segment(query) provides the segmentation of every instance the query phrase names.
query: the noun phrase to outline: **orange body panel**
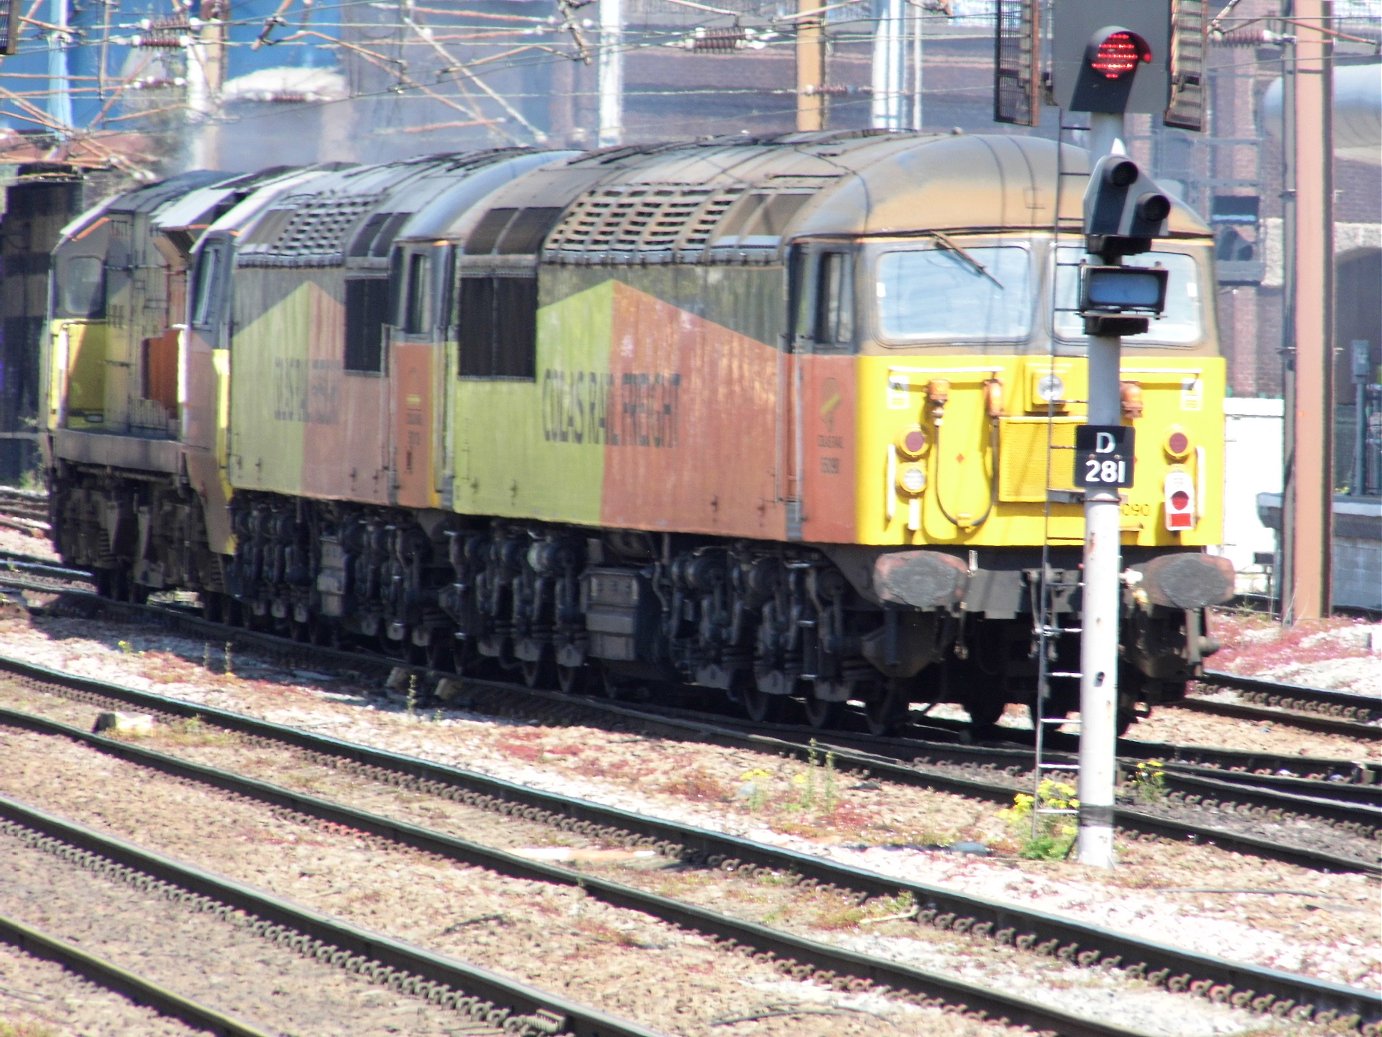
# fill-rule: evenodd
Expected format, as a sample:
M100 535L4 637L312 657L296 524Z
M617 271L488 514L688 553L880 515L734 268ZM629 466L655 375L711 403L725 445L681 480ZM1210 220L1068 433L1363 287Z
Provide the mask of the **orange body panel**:
M802 469L800 476L804 506L802 535L804 540L819 542L851 542L856 534L855 497L857 481L855 358L850 356L808 356L799 358L801 375L798 386L802 401L799 434L802 445Z
M392 465L396 490L396 503L410 507L426 508L436 506L433 469L433 445L436 439L434 428L433 367L436 350L433 346L395 343L392 352Z
M605 447L602 523L617 527L693 530L757 537L781 537L785 513L775 486L779 436L775 405L779 355L769 347L621 284L615 294L613 332L609 358L612 398L608 410L611 429Z

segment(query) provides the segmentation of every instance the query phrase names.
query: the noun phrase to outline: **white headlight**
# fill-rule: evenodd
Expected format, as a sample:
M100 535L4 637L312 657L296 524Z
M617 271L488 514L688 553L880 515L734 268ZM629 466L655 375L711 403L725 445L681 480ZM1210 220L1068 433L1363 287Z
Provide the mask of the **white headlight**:
M1044 403L1063 402L1065 398L1065 388L1063 380L1059 375L1052 374L1042 377L1037 384L1037 396Z
M903 492L912 495L918 495L924 490L926 483L925 473L920 466L908 465L901 468L898 474L898 485Z

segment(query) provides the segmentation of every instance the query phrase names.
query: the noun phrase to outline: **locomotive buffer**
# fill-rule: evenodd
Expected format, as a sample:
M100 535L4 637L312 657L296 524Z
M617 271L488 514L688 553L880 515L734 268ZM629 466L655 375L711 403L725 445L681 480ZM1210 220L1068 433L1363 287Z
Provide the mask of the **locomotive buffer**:
M1084 580L1080 678L1079 827L1075 853L1082 864L1113 866L1113 813L1116 760L1121 551L1118 489L1133 484L1133 429L1123 426L1120 402L1120 337L1143 333L1164 308L1168 272L1162 267L1124 267L1124 257L1149 251L1155 238L1166 236L1171 202L1128 156L1123 134L1125 112L1166 112L1171 99L1171 0L1054 0L1051 77L1052 99L1065 111L1090 113L1090 152L1094 163L1084 198L1083 227L1089 259L1080 268L1080 310L1088 343L1088 425L1076 433L1076 475L1085 492Z

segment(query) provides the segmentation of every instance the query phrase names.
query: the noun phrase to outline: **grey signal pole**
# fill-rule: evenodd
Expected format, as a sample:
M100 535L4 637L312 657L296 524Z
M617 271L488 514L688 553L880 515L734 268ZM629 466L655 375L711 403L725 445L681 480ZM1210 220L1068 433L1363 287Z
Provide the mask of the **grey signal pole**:
M1077 792L1080 803L1076 855L1080 863L1109 869L1114 865L1113 816L1116 763L1121 548L1120 543L1120 502L1117 487L1087 490L1084 507L1085 527L1081 650L1079 766ZM1091 334L1088 338L1088 424L1096 426L1121 425L1121 336ZM1090 166L1106 155L1125 154L1123 114L1090 113Z

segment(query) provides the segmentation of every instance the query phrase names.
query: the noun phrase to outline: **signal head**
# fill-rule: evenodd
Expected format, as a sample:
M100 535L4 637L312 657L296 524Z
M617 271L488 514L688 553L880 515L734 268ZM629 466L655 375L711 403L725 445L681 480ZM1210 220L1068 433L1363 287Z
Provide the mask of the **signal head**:
M1142 36L1121 27L1109 27L1096 32L1089 41L1086 59L1091 70L1108 80L1119 80L1136 72L1139 63L1151 64L1153 57L1151 47Z

